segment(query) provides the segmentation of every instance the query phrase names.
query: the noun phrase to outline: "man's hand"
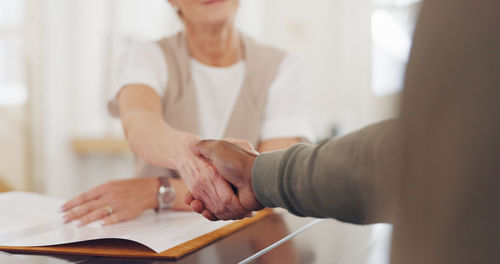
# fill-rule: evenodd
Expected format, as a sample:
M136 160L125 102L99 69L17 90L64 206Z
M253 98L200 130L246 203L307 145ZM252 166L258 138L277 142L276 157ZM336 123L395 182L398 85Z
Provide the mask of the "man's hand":
M253 164L258 154L254 151L250 151L237 145L224 140L217 141L213 140L203 140L195 143L191 144L191 148L194 154L203 158L214 167L218 174L234 186L237 190L240 202L248 211L258 210L263 208L257 200L254 193L251 182L251 175ZM211 212L204 207L202 203L215 203L218 201L201 201L194 197L187 195L185 199L185 203L190 204L194 211L201 213L210 220L216 220L221 217L216 212Z

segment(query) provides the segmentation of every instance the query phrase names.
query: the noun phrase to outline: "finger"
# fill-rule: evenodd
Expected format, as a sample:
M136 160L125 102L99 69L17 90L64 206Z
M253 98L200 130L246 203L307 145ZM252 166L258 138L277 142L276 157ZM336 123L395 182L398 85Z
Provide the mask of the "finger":
M236 195L232 195L232 199L231 204L232 206L229 207L231 213L230 218L231 219L233 220L242 219L246 217L250 211L243 207L240 202L237 196Z
M101 199L99 200L94 200L86 203L75 208L74 208L65 215L64 215L63 219L65 223L67 223L80 218L85 215L86 215L94 210L103 206L105 202Z
M115 224L129 219L125 213L116 212L103 218L103 226Z
M209 211L205 209L202 213L203 216L207 219L211 221L215 221L220 220Z
M200 200L193 200L190 204L191 207L193 211L194 211L201 214L205 208L203 204Z
M107 216L109 215L109 211L105 207L101 207L99 208L98 208L84 216L78 219L79 220L80 220L79 226L84 226L88 224L89 223L102 219Z
M210 192L213 195L209 195L209 191L207 191L207 188L204 188L200 194L202 194L198 197L194 197L196 198L194 199L199 201L203 207L211 212L217 212L217 214L221 214L224 209L224 207L216 195L216 193L212 186L209 186Z
M249 211L243 207L240 202L238 198L235 194L229 183L224 180L218 175L214 183L217 194L224 207L226 208L221 215L217 214L216 215L218 218L226 220L227 219L240 219L244 217Z
M184 201L186 205L190 205L194 200L194 199L191 193L189 192L187 192L184 196Z
M226 195L220 195L219 190L215 186L214 182L210 182L211 186L210 187L212 196L210 201L213 201L215 205L211 207L210 205L205 207L214 215L214 216L221 220L230 220L233 216L230 209L227 204L229 204L231 199L229 195L225 194ZM226 191L225 189L224 192Z
M193 170L193 175L198 175L197 179L193 181L192 192L193 198L202 202L205 208L206 208L212 212L220 213L223 209L223 207L217 195L214 187L212 182L212 179L215 174L214 170L210 167L199 167L199 170Z
M64 212L68 211L77 206L81 205L97 198L101 195L99 189L96 188L89 191L82 193L74 198L68 201L61 206L61 210Z
M223 220L227 220L234 217L226 206L231 198L228 196L233 193L231 188L229 195L224 196L228 198L225 200L221 200L221 196L218 192L219 190L215 187L214 181L219 182L219 185L226 187L223 191L227 193L228 183L223 179L210 167L202 166L199 170L197 174L205 176L198 179L195 183L196 188L194 190L197 195L193 198L200 200L207 209L214 215L218 218ZM192 208L197 210L201 210L200 206L195 204L196 208Z

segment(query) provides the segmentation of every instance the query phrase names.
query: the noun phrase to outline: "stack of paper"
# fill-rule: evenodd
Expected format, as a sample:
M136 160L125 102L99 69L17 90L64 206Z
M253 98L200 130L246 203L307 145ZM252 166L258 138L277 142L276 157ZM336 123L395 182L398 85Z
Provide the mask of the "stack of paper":
M81 241L108 238L126 239L140 243L148 247L158 253L183 243L232 223L234 221L224 221L212 222L205 219L196 213L190 212L166 211L158 213L151 210L145 212L139 217L133 220L104 227L94 224L83 227L78 227L73 224L64 224L59 208L63 204L63 200L33 193L21 192L0 193L0 210L1 214L0 223L0 246L41 246L56 245Z

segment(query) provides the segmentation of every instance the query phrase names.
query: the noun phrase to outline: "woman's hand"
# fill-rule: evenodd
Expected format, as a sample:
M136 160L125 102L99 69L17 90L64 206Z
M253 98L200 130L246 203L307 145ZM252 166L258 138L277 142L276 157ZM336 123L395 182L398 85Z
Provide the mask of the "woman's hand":
M115 223L133 219L137 217L147 209L157 208L157 191L159 187L159 182L157 178L138 178L136 179L131 179L112 181L101 185L79 195L65 203L61 209L65 212L64 221L67 223L75 220L79 221L78 226L82 226L98 220L102 220L104 225L114 224Z
M178 152L173 162L178 172L195 199L206 201L205 207L218 215L220 220L237 219L244 218L248 212L240 203L230 184L219 175L214 168L202 158L193 154L189 146L201 139L199 137L188 133L180 132L177 148Z

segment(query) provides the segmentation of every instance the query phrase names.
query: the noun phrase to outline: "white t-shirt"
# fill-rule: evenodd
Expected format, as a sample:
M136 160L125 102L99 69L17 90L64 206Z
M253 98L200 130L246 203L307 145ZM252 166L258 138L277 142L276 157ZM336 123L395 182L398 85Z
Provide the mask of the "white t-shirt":
M198 104L199 136L203 138L219 139L223 137L225 130L245 77L246 68L244 60L228 67L212 67L191 59L190 64L192 77L196 91ZM268 96L261 132L261 139L302 137L314 142L314 137L303 111L303 93L305 88L302 70L296 58L287 53L280 66L276 78L269 87ZM130 84L145 84L154 89L160 97L164 96L168 78L167 64L162 50L156 42L131 42L118 53L115 83L111 100L117 100L116 96L123 87Z

